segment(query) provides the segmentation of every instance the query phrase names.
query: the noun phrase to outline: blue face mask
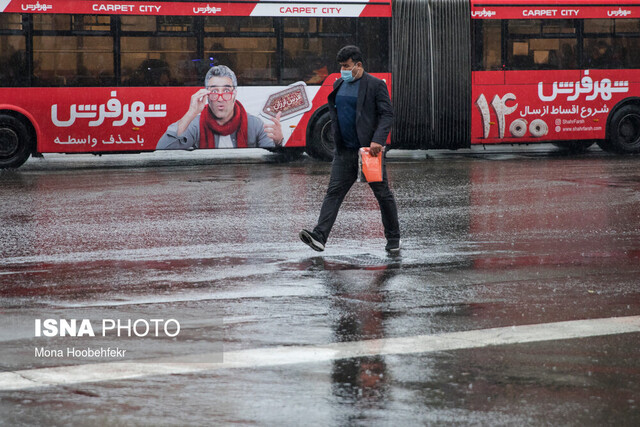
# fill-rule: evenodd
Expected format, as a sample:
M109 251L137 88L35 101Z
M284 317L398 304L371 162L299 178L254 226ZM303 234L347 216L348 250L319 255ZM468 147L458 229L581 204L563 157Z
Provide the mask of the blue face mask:
M352 70L341 70L341 76L344 81L348 83L353 81L354 79L353 75Z

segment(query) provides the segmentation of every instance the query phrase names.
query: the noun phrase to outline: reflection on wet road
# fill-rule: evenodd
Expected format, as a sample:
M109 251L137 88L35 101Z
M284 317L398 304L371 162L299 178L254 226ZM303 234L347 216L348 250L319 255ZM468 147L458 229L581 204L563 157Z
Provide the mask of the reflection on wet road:
M314 225L328 180L328 165L305 160L288 164L275 163L270 155L229 159L120 157L113 160L31 161L18 171L0 173L0 239L1 343L0 412L8 424L203 424L208 422L252 424L422 424L426 423L632 425L640 422L640 352L637 333L623 328L600 334L614 317L636 319L640 312L640 179L637 158L616 157L596 152L575 158L558 156L551 152L523 150L515 153L482 151L438 154L390 153L389 174L399 207L403 241L402 256L388 257L376 202L367 186L356 184L346 199L324 253L312 252L297 239L299 229ZM95 347L103 344L97 337L34 337L35 318L72 319L147 318L178 318L182 329L177 339L109 339L103 345L127 347L133 361L110 369L110 361L36 356L33 348ZM427 349L414 337L456 336L499 328L499 336L546 323L534 343L523 338L484 346L477 336L473 345ZM229 359L218 369L204 369L197 363L220 362L199 359L170 365L162 375L148 359L209 355L221 343ZM55 366L63 370L32 387L32 378ZM88 367L76 370L84 380L72 382L74 366L97 364L93 378ZM407 339L402 351L383 351L394 339ZM114 375L133 366L140 369L135 378ZM381 348L365 354L351 352L378 342ZM581 320L573 337L563 322ZM235 354L253 364L228 366ZM9 372L19 372L7 386Z

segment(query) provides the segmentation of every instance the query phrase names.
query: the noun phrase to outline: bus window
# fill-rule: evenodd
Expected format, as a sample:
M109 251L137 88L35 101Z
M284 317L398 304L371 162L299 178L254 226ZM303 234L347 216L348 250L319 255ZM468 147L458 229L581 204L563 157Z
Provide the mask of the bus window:
M502 33L502 20L474 20L474 46L473 71L493 71L502 69Z
M309 84L321 84L329 74L338 70L335 58L336 52L343 46L354 42L352 36L355 32L353 21L336 18L284 18L284 48L283 57L284 67L282 73L283 82L288 84L302 79Z
M73 36L34 36L33 40L34 48L34 70L35 84L45 86L94 86L104 83L113 82L113 41L111 37Z
M366 70L373 72L387 72L390 70L389 59L390 46L389 45L390 33L389 20L384 18L360 18L357 22L357 40L356 44L360 47L367 61ZM353 40L349 42L353 44Z
M156 17L152 16L121 16L121 28L123 32L188 32L193 30L193 17L183 16L160 16Z
M274 25L272 17L216 17L206 16L204 23L204 31L207 33L225 33L229 34L248 33L274 33Z
M22 15L15 13L0 13L0 87L7 86L29 86L29 72L27 62L26 39L22 30Z
M640 19L616 19L615 22L615 28L618 35L633 35L637 36L640 35Z
M43 14L33 15L33 22L34 30L39 31L101 31L110 32L110 16L100 15L73 15L59 14L51 15Z
M158 16L121 16L122 31L121 44L121 78L123 85L134 86L172 86L195 83L193 73L187 65L197 58L196 46L197 42L191 31L193 27L193 17Z
M231 68L236 73L239 85L269 85L277 82L276 40L274 28L273 18L249 17L205 17L204 56L208 66L219 65L225 65Z
M157 31L168 32L187 32L193 30L193 18L186 16L160 16L156 18Z
M121 37L121 61L123 85L134 86L170 86L181 85L185 76L178 72L178 67L182 62L196 58L195 39L186 37Z
M578 68L577 53L577 39L576 22L572 20L560 20L508 20L507 59L507 67L513 70L574 69Z
M21 32L23 28L22 25L22 15L18 14L6 13L2 13L0 16L0 33L10 32L13 31L17 31Z
M371 72L387 72L389 68L388 57L388 45L389 35L388 20L383 18L361 18L357 20L349 20L342 18L284 18L284 45L282 78L284 83L288 84L302 79L309 84L321 84L330 73L340 72L335 56L338 50L342 47L349 44L358 44L367 60L364 68Z
M616 49L616 53L621 57L623 68L640 68L640 55L636 54L640 51L640 19L616 19L615 30L616 28L616 35L619 36L616 40L616 47L620 45L620 50Z
M109 34L110 24L110 17L106 16L72 15L64 14L39 14L33 16L33 67L34 85L43 86L94 86L102 84L112 84L114 80L113 51L113 37Z
M640 19L591 19L584 22L584 45L585 67L610 69L621 68L637 68L640 64L640 59L636 53L640 47Z
M26 46L26 40L22 32L22 16L19 14L0 13L0 86L26 86L28 83L28 76Z
M605 38L599 37L597 38L585 39L585 52L586 68L620 68L621 64L619 63L618 59L614 59L613 48L613 42L611 38Z
M211 65L225 65L231 68L236 73L239 85L268 85L276 83L277 79L276 70L276 37L205 37L205 58L211 61Z
M4 87L25 86L29 85L29 75L26 48L26 39L24 35L22 21L22 15L9 13L0 13L0 86Z
M114 80L113 53L113 37L109 34L110 26L110 16L100 16L57 14L53 15L39 14L33 16L33 69L34 85L43 86L94 86L102 84L113 84Z

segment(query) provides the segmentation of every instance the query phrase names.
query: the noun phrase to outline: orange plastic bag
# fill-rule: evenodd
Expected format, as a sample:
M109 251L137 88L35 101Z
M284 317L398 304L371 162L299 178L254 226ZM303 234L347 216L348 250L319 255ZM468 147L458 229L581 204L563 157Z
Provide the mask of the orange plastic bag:
M359 175L358 182L381 182L383 179L382 169L383 153L381 152L375 157L370 155L370 150L367 146L359 149Z

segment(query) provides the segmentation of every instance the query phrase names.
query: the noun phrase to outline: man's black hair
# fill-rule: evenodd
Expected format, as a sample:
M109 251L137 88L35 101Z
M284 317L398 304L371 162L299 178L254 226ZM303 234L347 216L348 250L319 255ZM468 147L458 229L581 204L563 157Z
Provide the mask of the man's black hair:
M351 45L342 47L337 54L337 62L340 63L348 61L350 59L355 63L359 62L364 63L361 50L357 46Z

